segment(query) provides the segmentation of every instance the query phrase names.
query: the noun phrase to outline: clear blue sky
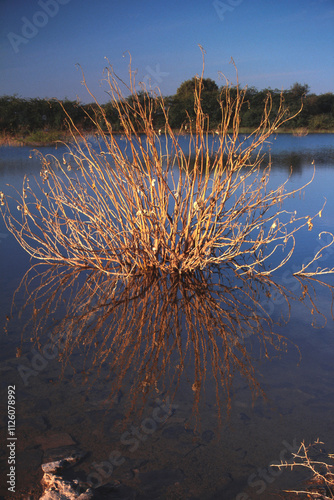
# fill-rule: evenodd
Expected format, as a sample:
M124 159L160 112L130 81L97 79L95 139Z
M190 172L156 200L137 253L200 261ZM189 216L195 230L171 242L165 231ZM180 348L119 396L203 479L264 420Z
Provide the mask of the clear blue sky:
M53 97L74 99L78 96L84 102L91 101L81 84L81 76L75 65L80 63L85 72L88 84L101 103L107 100L106 85L101 83L107 57L121 77L127 79L128 57L122 57L127 50L132 54L133 68L138 70L137 79L159 86L164 95L172 95L182 82L201 72L202 59L198 44L202 45L206 52L205 76L214 79L220 86L219 71L235 83L235 73L229 62L232 56L238 68L240 83L260 89L269 87L286 89L296 82L309 84L312 93L334 92L334 0L106 0L0 0L0 70L0 95L18 95L22 97Z

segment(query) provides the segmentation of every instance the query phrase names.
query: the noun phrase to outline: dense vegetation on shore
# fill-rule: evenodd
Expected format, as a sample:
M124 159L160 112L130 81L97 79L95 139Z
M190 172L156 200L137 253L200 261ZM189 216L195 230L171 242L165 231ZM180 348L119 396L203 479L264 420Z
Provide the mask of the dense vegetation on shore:
M37 98L26 99L15 96L0 96L0 134L3 143L12 138L20 139L24 143L38 143L49 142L66 137L67 126L66 121L66 112L71 118L75 126L81 131L89 132L92 128L92 122L90 117L94 117L99 107L95 104L82 105L66 99L60 102ZM334 93L327 93L318 95L310 93L309 86L305 84L296 83L288 90L283 91L284 101L291 114L297 113L303 103L303 110L288 123L284 131L298 131L302 134L307 132L334 131ZM176 130L183 128L186 123L195 118L194 99L195 77L182 83L175 94L164 99L166 105L168 109L170 125ZM261 120L264 102L270 93L273 111L279 106L281 90L275 89L268 89L258 90L251 86L246 92L240 115L240 127L248 131L257 127ZM224 89L217 86L216 82L208 78L203 80L203 90L201 96L203 110L209 117L210 129L215 130L221 121L222 109L219 103L220 97ZM111 101L102 106L114 132L123 132L118 113ZM165 119L158 102L160 98L151 96L152 104L156 111L153 115L153 124L156 129L163 128ZM231 97L237 94L237 87L231 88ZM126 99L130 104L134 96L130 96ZM139 93L144 101L144 93Z

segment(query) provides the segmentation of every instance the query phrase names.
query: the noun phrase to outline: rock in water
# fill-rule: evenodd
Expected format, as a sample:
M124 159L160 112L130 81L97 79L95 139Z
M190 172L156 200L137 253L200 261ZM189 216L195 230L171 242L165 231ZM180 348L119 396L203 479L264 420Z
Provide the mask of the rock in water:
M61 455L65 457L58 460L51 460L50 462L42 464L42 469L45 474L45 472L52 473L56 473L66 468L72 467L87 454L82 451L78 449L69 450L67 447L66 451L65 449L66 453L64 456L64 451ZM49 450L49 456L53 456L51 454L52 450ZM59 453L62 451L60 450L57 452Z
M93 497L93 492L90 488L86 489L86 486L81 482L77 480L70 481L66 480L59 476L46 472L43 477L42 482L45 488L44 492L40 500L91 500Z
M78 480L66 480L59 475L60 471L73 466L85 456L84 452L78 449L70 450L66 449L67 453L65 455L65 450L58 449L53 451L51 449L48 454L49 457L56 458L55 454L58 450L58 457L62 456L63 458L45 463L41 466L44 473L42 480L42 484L44 488L44 492L40 500L89 500L93 498L93 491L84 483Z

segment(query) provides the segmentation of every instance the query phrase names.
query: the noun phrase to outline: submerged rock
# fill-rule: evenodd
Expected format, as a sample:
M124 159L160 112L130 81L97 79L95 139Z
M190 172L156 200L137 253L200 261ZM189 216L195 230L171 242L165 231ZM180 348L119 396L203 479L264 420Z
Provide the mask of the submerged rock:
M50 433L46 433L36 439L37 444L41 445L42 449L45 450L62 447L74 445L76 444L70 435L66 433L62 432L56 433L52 432Z
M75 479L71 480L65 479L59 475L61 471L73 466L85 456L85 453L79 449L67 450L68 454L64 455L64 449L62 453L58 450L49 450L48 457L55 457L55 451L59 452L58 457L61 456L62 458L45 463L41 466L44 474L42 481L44 492L40 500L89 500L93 498L93 491L83 482Z
M65 457L58 460L51 460L50 462L42 464L42 468L43 472L52 473L56 473L66 468L74 466L77 462L81 460L86 454L86 453L78 449L68 450L67 448L67 453ZM50 455L52 450L49 450L49 457Z
M66 480L59 476L46 472L43 477L42 482L45 489L43 494L40 500L89 500L93 499L93 492L90 488L86 488L85 484L78 480Z

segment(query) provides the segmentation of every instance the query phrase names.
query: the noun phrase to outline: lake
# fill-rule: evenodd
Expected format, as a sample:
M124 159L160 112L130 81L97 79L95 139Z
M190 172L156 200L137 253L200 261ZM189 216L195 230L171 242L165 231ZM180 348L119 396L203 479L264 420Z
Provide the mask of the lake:
M332 296L329 289L314 282L297 281L292 275L324 245L330 242L327 232L334 232L334 134L311 134L302 138L280 133L268 143L272 158L271 184L283 183L289 176L287 189L297 189L312 178L315 163L315 179L301 194L286 200L283 208L305 215L314 215L327 201L321 218L314 219L312 231L305 228L296 235L296 247L292 258L275 275L275 284L262 280L239 280L228 270L194 276L181 282L143 279L126 285L98 276L45 266L28 272L33 261L8 232L1 217L0 224L1 284L1 422L3 443L8 442L7 396L8 386L15 386L16 415L15 444L16 491L20 493L15 497L7 491L9 447L3 446L0 453L1 495L5 498L39 498L42 464L66 450L81 449L86 456L72 469L73 476L96 487L109 484L109 498L228 500L279 498L280 489L299 488L307 473L275 470L271 464L290 459L302 441L308 444L320 438L327 453L334 453L334 323L331 312ZM0 192L9 193L8 183L20 191L24 175L39 178L40 164L27 148L0 147ZM329 247L322 252L318 266L334 267L334 248ZM39 150L61 157L65 150L59 147ZM327 284L334 285L332 274L322 277ZM180 139L187 149L186 136Z

